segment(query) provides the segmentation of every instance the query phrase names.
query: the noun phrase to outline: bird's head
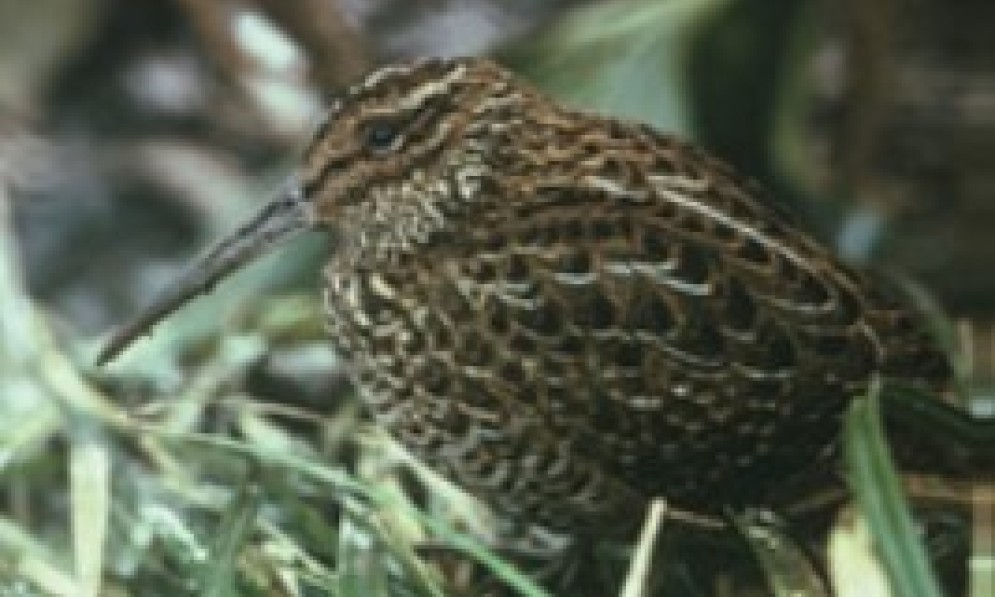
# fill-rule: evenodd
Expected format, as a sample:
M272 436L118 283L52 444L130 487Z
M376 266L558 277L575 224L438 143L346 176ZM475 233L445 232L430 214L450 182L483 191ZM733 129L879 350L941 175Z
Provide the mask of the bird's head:
M144 312L114 335L97 359L106 363L157 322L237 269L298 233L319 228L333 231L342 259L349 264L373 263L417 246L494 194L488 183L506 133L502 129L537 98L532 90L516 83L508 72L486 59L464 58L449 60L425 60L379 69L335 100L303 158L302 163L274 199L267 204L252 219L220 241L159 295Z

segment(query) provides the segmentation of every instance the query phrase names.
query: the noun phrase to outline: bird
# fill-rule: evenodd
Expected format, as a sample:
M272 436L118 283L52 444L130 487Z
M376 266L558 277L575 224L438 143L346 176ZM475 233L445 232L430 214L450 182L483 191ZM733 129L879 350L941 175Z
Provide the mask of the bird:
M106 363L165 317L256 257L302 232L328 234L334 244L322 276L330 342L344 356L360 399L376 421L410 452L506 517L566 532L591 533L638 524L643 507L657 496L698 513L769 503L785 483L833 451L847 404L877 378L896 378L939 392L950 382L950 365L913 310L880 278L843 262L759 184L694 144L646 125L565 106L488 58L418 59L376 70L335 98L287 182L255 216L200 257L139 316L116 332L98 359Z

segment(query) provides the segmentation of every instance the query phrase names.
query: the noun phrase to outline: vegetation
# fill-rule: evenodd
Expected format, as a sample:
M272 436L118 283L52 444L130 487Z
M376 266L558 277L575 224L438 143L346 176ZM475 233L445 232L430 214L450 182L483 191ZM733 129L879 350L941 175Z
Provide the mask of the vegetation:
M158 279L149 254L161 249L176 264L186 259L175 243L191 248L227 224L280 175L311 122L314 88L332 85L392 46L373 35L314 39L300 17L260 0L255 10L287 29L311 64L309 78L292 75L288 81L248 67L211 19L213 3L187 0L168 10L142 2L82 2L97 12L72 35L58 16L63 2L40 2L23 25L48 34L52 64L44 67L26 44L3 64L33 64L9 71L0 93L45 69L48 78L0 120L0 596L348 596L477 594L439 572L474 560L524 596L546 594L487 545L495 530L487 509L415 461L364 417L324 336L315 278L326 248L303 242L253 267L168 322L107 370L91 364L101 338L95 329L137 307ZM633 551L606 546L603 566L621 571L623 595L874 595L984 595L995 588L980 561L993 555L995 492L990 476L995 443L990 390L980 383L946 318L919 298L958 361L964 391L956 405L900 387L878 386L852 403L841 439L852 503L821 509L817 520L758 512L730 512L728 533L702 535L669 518L662 503ZM544 2L548 20L529 24L537 35L495 48L498 56L567 101L640 119L698 138L765 182L849 256L873 258L896 232L887 223L891 208L860 198L874 185L823 158L827 125L813 117L812 57L833 36L826 6L813 1L672 0L588 3L565 13L560 2ZM117 107L124 93L99 75L100 69L145 81L121 57L116 42L166 73L211 72L165 85L172 102L188 82L191 105L176 111ZM903 454L929 449L938 465L929 475L900 475ZM99 194L115 225L95 226L81 207ZM78 307L79 286L118 289L96 301L100 306ZM94 159L78 169L70 164L79 135ZM73 239L63 254L43 249L59 233ZM258 49L268 37L247 25L240 29ZM37 100L48 113L22 119L23 106ZM168 41L147 50L129 31ZM332 11L330 2L300 2L301 11ZM323 13L314 23L340 25L348 19ZM131 200L154 215L135 220ZM853 233L871 219L871 239Z

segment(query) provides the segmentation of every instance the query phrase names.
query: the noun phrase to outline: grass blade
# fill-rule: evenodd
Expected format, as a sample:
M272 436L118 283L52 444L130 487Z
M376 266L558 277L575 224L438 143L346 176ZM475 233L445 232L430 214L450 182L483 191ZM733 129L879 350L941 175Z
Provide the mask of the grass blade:
M893 593L899 597L941 597L942 593L931 567L924 548L917 535L909 508L902 494L900 482L887 448L880 416L881 383L874 383L865 399L855 400L846 414L844 428L844 454L848 478L858 506L867 519L875 549L888 575Z
M70 467L72 532L77 572L82 597L96 597L100 592L110 509L110 458L107 445L100 434L83 423L71 436Z
M765 573L766 580L774 597L829 597L825 584L813 565L800 546L787 535L780 521L769 512L757 510L749 510L741 514L735 514L731 516L733 523L748 545L751 551Z
M254 528L259 509L262 502L262 492L251 486L246 486L242 491L220 524L219 535L212 549L212 557L205 564L201 595L205 597L236 597L240 594L235 590L235 567L239 552Z
M647 594L656 543L659 536L667 509L666 500L656 499L651 504L640 537L633 554L628 574L621 593L621 597L643 597Z
M974 517L974 530L973 537L974 551L968 564L970 579L970 597L984 597L995 595L995 482L979 482L975 489L973 497Z

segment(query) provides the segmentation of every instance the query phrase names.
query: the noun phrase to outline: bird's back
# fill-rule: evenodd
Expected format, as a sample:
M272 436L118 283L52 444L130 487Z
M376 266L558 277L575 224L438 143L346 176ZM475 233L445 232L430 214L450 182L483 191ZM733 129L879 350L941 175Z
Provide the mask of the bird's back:
M896 376L936 388L946 384L947 366L908 310L809 237L756 187L702 152L644 127L560 109L519 114L506 129L507 144L493 147L494 175L484 181L492 200L414 251L374 270L329 268L333 332L345 352L355 355L358 384L380 418L403 442L470 488L542 520L571 524L618 512L627 503L659 495L700 510L762 500L790 474L804 470L833 444L843 406L877 374Z

